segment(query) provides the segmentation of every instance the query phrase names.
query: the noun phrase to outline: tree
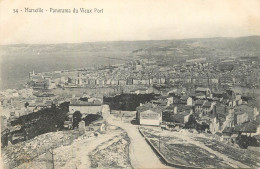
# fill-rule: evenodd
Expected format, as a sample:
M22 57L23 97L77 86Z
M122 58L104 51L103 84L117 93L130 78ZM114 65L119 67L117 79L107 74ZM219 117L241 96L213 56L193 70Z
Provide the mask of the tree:
M25 108L26 108L30 105L29 104L27 101L25 104Z
M237 144L241 147L239 148L245 149L249 147L247 146L252 146L256 147L258 146L257 139L253 137L249 137L245 135L241 135L241 133L236 139Z
M81 111L75 111L73 114L73 128L78 127L79 122L81 121L82 115L80 112Z
M209 125L204 122L202 122L201 129L201 131L205 131L207 128L209 131Z
M197 122L194 116L192 115L190 115L190 116L187 123L185 124L185 128L192 128L196 129L197 127Z
M249 140L247 136L245 135L240 135L236 138L237 144L238 144L240 148L245 149L249 146Z

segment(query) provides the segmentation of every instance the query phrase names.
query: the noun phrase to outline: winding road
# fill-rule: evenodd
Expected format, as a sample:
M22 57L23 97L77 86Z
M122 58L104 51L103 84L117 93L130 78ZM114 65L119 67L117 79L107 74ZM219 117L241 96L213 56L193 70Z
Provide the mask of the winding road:
M126 131L131 142L130 141L129 154L131 163L134 169L135 168L155 168L159 169L166 168L171 168L161 163L159 159L155 154L151 148L144 139L139 132L137 126L127 123L121 122L120 119L117 119L111 116L110 115L107 119L108 123L120 127Z

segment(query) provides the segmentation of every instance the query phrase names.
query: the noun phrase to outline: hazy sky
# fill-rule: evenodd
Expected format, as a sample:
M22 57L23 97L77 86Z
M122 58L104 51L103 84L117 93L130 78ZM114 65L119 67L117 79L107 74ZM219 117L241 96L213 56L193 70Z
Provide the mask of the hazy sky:
M129 40L146 40L169 39L196 38L211 37L232 37L254 35L260 35L260 0L130 0L108 0L37 0L2 0L0 3L0 44L25 43L64 43L77 42L100 41ZM12 10L16 8L24 11L25 7L32 8L41 8L49 10L49 8L66 9L81 8L103 8L104 14L98 14L94 13L90 14L77 14L43 13L27 13L21 12L14 14Z

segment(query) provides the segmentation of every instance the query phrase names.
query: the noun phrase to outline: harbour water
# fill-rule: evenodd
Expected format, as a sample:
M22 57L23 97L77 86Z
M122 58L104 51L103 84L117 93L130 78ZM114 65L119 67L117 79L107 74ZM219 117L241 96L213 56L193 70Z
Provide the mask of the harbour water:
M41 58L37 57L21 59L17 60L18 59L7 58L3 59L1 65L1 71L0 90L11 89L17 89L22 88L28 79L28 73L34 70L37 73L64 70L70 70L74 69L90 67L90 66L109 65L119 64L125 62L124 60L114 59L103 57L97 57L93 55L89 55L91 56L86 56L61 58L56 56L52 57Z

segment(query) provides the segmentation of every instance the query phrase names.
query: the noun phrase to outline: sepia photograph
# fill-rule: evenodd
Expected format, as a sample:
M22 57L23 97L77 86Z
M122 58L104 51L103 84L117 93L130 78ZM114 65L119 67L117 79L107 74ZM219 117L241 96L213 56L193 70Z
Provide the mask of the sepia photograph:
M260 0L108 0L0 0L0 106L1 132L0 169L166 169L241 168L260 168L260 12Z

